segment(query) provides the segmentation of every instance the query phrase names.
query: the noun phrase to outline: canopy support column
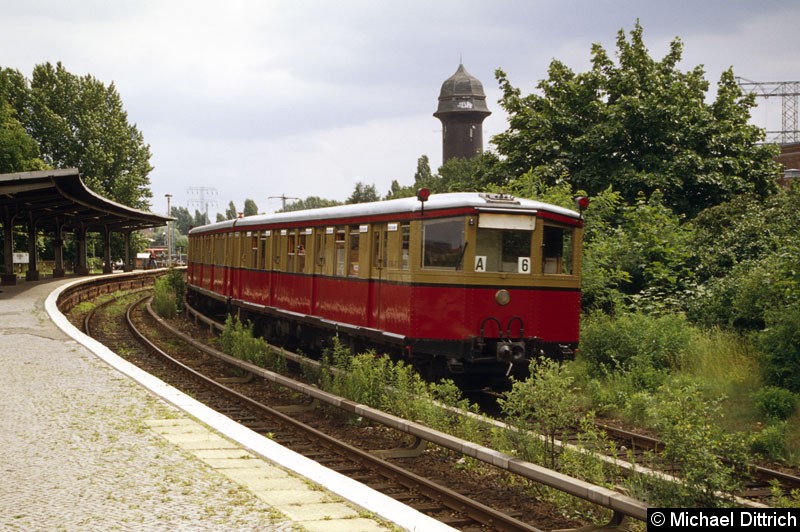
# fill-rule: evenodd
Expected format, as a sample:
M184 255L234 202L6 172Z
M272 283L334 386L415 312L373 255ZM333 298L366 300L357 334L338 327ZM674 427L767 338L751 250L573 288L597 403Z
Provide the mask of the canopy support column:
M82 224L76 228L76 246L75 269L75 273L79 275L88 275L89 273L87 257L87 228Z
M37 269L36 246L37 233L36 228L36 222L33 214L31 211L28 215L28 269L26 273L26 281L35 281L39 280L39 273Z
M104 226L103 229L104 255L103 274L109 274L113 272L113 265L111 261L111 232L108 226Z
M14 218L7 207L4 208L3 224L4 234L3 238L4 260L4 267L2 275L0 278L0 285L16 285L16 276L14 272L13 253L13 228Z
M61 219L56 219L55 226L55 233L53 238L54 260L53 278L60 278L65 276L65 272L63 256L64 245L63 232L64 223Z
M131 231L127 230L123 232L124 246L124 262L123 271L128 272L133 271L133 265L131 259L131 248L130 250Z

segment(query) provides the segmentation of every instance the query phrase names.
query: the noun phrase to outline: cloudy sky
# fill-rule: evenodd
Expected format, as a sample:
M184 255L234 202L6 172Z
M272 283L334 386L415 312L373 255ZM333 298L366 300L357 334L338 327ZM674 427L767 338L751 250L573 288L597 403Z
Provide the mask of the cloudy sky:
M166 212L165 194L173 194L172 204L197 209L200 187L206 190L211 213L224 210L231 199L240 210L246 198L252 198L264 213L280 207L278 196L347 199L358 181L375 185L383 195L394 178L402 184L411 184L419 156L428 154L434 172L441 163L441 125L433 116L442 82L455 72L462 57L466 69L483 83L492 115L484 123L484 142L506 128L493 71L501 67L524 93L533 92L554 58L579 72L588 69L591 43L600 43L612 54L618 30L630 31L639 19L652 57L662 58L675 36L684 41L683 71L702 64L713 87L724 69L732 66L736 75L755 81L800 81L800 2L793 0L343 0L107 1L103 0L41 1L0 0L0 66L17 69L29 78L36 64L61 61L73 75L89 74L118 89L131 123L135 123L152 149L154 170L150 175L154 212ZM763 99L752 120L767 129L780 129L780 98Z

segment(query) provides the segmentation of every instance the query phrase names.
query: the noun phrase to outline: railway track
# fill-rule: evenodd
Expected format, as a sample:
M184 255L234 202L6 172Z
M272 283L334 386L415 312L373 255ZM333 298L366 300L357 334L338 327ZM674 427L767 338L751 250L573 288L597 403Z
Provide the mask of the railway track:
M757 504L770 496L772 486L777 485L786 493L800 489L800 477L784 472L754 464L748 467L751 478L745 485L743 491L737 495L743 502L752 501ZM631 450L638 463L646 463L645 455L663 450L664 444L656 438L605 424L598 424L597 428L606 433L619 449Z
M679 478L671 476L677 472L670 465L656 466L656 471L638 464L658 464L657 454L664 449L664 443L654 437L598 422L595 426L597 432L605 434L610 442L614 443L617 453L610 460L625 476L635 472L658 475L679 482ZM773 486L778 486L785 494L800 489L800 477L793 474L754 464L748 467L750 478L744 484L743 489L737 496L736 502L744 506L750 505L758 507L771 496ZM560 444L567 445L576 443L575 435L579 429L575 426ZM201 318L211 329L222 330L222 324L206 318ZM488 408L493 412L492 416L502 425L502 420L499 420L496 406ZM633 463L618 459L617 455L632 457Z
M777 479L786 492L800 487L800 480L796 477L781 472L758 467L754 467L754 480L747 487L746 492L741 496L755 499L764 498L769 492L769 484ZM645 452L657 448L659 443L656 439L608 426L602 426L601 429L607 433L610 438L618 442L618 448L623 446L628 449ZM427 508L434 513L443 511L448 512L447 519L454 523L466 519L463 523L468 523L470 518L465 518L461 516L454 517L453 511L438 500L434 503L420 503L419 507L423 509ZM511 510L513 520L517 517L524 522L536 522L526 518L523 510ZM217 369L221 379L230 382L232 377L229 370ZM287 403L277 409L279 413L283 408L297 408L298 402L291 403L291 398L286 398ZM394 434L383 444L390 446L396 446L398 435ZM292 418L301 417L305 415L301 409L292 413ZM266 425L260 428L261 432L272 432L272 425ZM385 436L379 431L375 431L375 445L382 439L376 436ZM322 447L322 443L313 443L309 448L315 450ZM571 525L544 526L541 528L565 528ZM249 424L248 415L243 414L241 417L244 424ZM398 490L401 499L409 497L408 493ZM323 457L321 460L336 464L334 460ZM370 478L360 471L354 477L362 476ZM503 529L492 523L489 527L495 529ZM465 524L465 530L478 525ZM195 353L194 357L203 360L203 356ZM377 480L377 485L388 484L383 481ZM234 387L248 385L231 383ZM453 506L459 507L460 502L453 502ZM204 365L210 364L206 357ZM317 426L319 421L310 421ZM342 470L346 470L351 466L345 466ZM263 382L258 387L264 388ZM229 410L235 415L236 410ZM349 429L344 432L354 432ZM421 470L426 470L424 465Z
M516 515L494 509L486 504L459 493L408 469L406 465L400 466L379 458L367 451L311 426L330 425L329 420L320 420L312 409L304 409L302 403L285 392L270 390L263 384L235 374L222 363L170 341L169 354L147 339L140 329L152 329L149 314L142 310L143 297L138 297L125 314L125 328L121 326L123 319L119 311L109 316L102 305L84 319L84 326L95 338L110 346L123 344L124 356L144 369L251 429L265 435L291 449L390 496L452 527L464 530L540 530L520 518L524 512L516 511ZM396 446L398 435L377 434L372 429L373 441L389 447ZM553 523L553 517L548 509L544 528L570 526L569 522ZM136 344L147 345L146 349L135 348ZM305 423L299 420L301 416L307 418Z

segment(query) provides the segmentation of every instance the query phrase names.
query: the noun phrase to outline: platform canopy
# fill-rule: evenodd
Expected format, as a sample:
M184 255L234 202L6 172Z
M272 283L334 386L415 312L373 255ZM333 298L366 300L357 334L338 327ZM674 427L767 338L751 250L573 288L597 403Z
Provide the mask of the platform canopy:
M162 216L125 206L105 198L88 189L81 179L77 169L51 170L5 174L0 174L0 214L4 214L6 219L17 217L17 224L32 216L39 228L61 226L81 226L94 231L107 230L123 232L163 226L175 218Z
M132 269L130 238L133 231L163 226L174 219L125 206L105 198L88 189L81 179L77 169L61 169L18 173L0 174L0 223L2 227L3 257L0 284L15 284L13 231L15 227L23 226L27 229L28 243L26 280L38 280L36 240L39 233L49 234L52 239L54 262L53 277L65 276L64 245L63 231L74 231L77 250L74 259L74 271L82 276L89 273L87 254L87 232L100 232L103 239L103 273L112 273L111 242L111 233L121 233L124 241L124 270Z

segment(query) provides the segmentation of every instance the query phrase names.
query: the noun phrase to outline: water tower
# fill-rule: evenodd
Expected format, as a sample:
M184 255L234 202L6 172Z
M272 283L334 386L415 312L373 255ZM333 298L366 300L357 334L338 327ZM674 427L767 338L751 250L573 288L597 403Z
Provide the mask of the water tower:
M461 63L456 72L442 84L437 111L433 115L442 122L443 152L443 163L454 157L471 158L481 153L483 149L482 126L483 120L491 114L486 105L486 96L479 80L468 73Z

